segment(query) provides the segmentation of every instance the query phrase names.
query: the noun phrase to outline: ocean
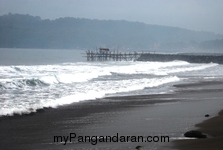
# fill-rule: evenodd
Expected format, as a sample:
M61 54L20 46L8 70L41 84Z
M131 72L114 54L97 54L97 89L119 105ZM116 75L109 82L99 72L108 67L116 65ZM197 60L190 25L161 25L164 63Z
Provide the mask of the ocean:
M177 83L220 80L223 78L223 66L215 63L203 64L194 64L179 60L168 62L150 62L128 61L114 61L92 62L87 62L84 56L85 51L81 50L64 50L42 49L6 49L0 48L0 116L12 116L15 114L24 114L35 113L38 109L51 108L56 109L61 106L84 101L95 100L101 98L115 96L141 95L158 94L171 93L175 91L175 89L172 85Z

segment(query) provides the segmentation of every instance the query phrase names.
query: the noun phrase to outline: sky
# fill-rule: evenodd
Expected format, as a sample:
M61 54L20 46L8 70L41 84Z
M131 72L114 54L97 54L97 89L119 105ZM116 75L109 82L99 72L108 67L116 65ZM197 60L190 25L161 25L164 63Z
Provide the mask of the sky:
M53 20L62 17L66 17L83 18L104 20L122 20L144 22L142 23L178 27L185 28L190 30L201 31L206 31L213 32L217 34L223 34L223 0L0 0L0 16L10 13L27 14L34 16L39 16L43 19L49 19Z

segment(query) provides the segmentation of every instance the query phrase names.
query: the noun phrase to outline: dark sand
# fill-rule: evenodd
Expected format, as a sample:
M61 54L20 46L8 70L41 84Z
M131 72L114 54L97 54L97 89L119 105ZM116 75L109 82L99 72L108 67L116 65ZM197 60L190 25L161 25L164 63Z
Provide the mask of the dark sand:
M214 117L196 125L196 126L200 128L197 130L208 135L208 138L204 139L194 139L182 140L174 141L174 143L178 149L183 150L222 150L223 148L223 110L219 112L219 116Z
M174 149L170 143L136 143L131 142L127 143L99 143L96 145L92 145L89 143L78 143L74 142L63 145L65 143L57 143L53 141L54 135L64 135L68 136L71 133L75 133L82 136L90 135L105 136L120 134L120 135L145 136L152 135L150 136L166 135L172 138L182 137L182 134L186 131L193 128L193 124L197 123L205 119L204 115L208 113L212 116L217 114L220 108L222 108L221 101L223 94L222 82L207 82L195 84L179 85L175 86L177 92L173 94L151 95L130 96L120 97L113 97L77 103L71 105L60 107L56 109L45 109L33 114L25 115L18 115L10 117L0 117L0 149L53 149L134 149L139 145L143 146L142 149ZM211 128L209 132L205 127L201 129L217 137L203 140L213 140L217 138L221 138L222 132L218 135L215 135L216 131ZM181 146L185 140L176 142L177 148ZM218 143L214 144L216 146L221 145L217 139Z

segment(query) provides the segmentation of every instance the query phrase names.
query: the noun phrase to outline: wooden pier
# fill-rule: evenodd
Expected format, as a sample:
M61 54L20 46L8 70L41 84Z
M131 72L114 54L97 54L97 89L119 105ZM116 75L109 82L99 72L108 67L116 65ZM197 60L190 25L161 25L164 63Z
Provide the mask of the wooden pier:
M123 52L115 51L111 51L107 48L99 48L99 51L89 51L91 50L86 51L87 62L88 61L134 61L138 59L142 53L136 52Z
M181 54L182 53L176 54L172 54L164 53L166 54L161 53L149 52L125 52L115 51L111 51L107 48L98 48L100 49L96 51L92 51L90 50L86 51L86 56L83 57L87 57L87 61L137 61L156 61L161 62L179 60L186 61L192 63L214 63L223 64L223 55L221 54L195 54L185 54L187 53Z

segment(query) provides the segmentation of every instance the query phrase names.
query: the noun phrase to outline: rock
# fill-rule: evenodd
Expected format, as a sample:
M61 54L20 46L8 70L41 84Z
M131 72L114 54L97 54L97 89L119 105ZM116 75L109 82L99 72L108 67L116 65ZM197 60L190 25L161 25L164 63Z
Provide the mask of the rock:
M205 117L209 117L211 115L207 114L206 113Z
M207 138L207 135L206 135L199 131L192 130L187 132L183 135L186 137L199 138Z
M143 146L136 146L135 148L138 150L141 150L139 149Z

